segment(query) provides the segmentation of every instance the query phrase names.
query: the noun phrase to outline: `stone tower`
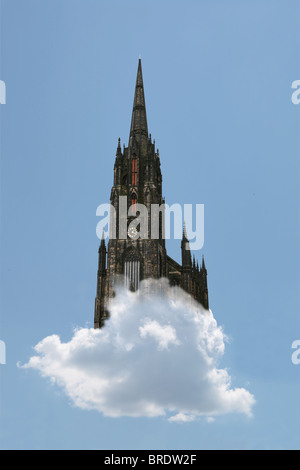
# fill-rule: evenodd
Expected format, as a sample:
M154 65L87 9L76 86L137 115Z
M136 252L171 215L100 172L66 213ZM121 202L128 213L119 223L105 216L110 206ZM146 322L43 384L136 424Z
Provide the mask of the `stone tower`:
M111 192L110 201L115 210L116 219L115 228L115 236L109 240L107 251L104 238L100 242L97 281L97 292L95 302L94 328L101 328L109 315L109 300L114 294L114 287L118 281L133 291L138 290L140 281L149 278L158 279L164 277L169 279L171 285L178 285L188 292L208 310L207 272L203 258L201 270L192 260L185 229L183 233L182 244L182 266L167 255L164 236L163 217L161 212L155 215L151 213L153 204L161 205L165 203L162 194L162 178L159 153L148 131L141 58L138 67L128 147L121 148L120 138L118 142L114 167L114 180ZM147 210L148 223L146 228L138 224L138 217L142 208L138 205L143 205ZM151 221L156 219L157 237L151 237Z

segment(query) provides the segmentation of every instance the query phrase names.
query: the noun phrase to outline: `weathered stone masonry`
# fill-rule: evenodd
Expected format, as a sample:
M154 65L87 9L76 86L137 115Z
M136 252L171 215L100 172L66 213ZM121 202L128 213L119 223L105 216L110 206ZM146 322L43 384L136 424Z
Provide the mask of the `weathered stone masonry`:
M114 182L111 192L110 200L116 211L117 218L116 233L116 239L110 239L107 248L103 238L99 248L99 254L97 280L97 292L95 301L94 328L102 328L105 321L109 316L109 301L114 295L114 287L120 279L128 289L136 290L141 280L150 278L157 279L164 277L169 279L171 285L178 285L192 296L207 309L209 308L207 281L207 272L203 258L201 268L192 258L186 234L184 229L181 246L182 258L181 265L169 257L166 252L165 241L162 236L163 230L161 217L159 229L159 239L148 238L135 240L128 233L126 239L119 239L119 196L127 196L128 210L131 205L139 203L146 205L149 211L149 230L150 232L151 204L164 204L165 200L162 196L162 177L160 165L160 155L148 130L141 60L139 60L131 124L128 147L121 149L120 138L118 144L114 168Z

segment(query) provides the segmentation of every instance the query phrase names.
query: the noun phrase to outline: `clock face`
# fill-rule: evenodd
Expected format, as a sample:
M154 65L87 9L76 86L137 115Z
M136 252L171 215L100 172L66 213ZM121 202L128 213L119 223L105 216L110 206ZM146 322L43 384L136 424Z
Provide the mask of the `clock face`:
M128 231L128 236L132 239L136 239L138 238L139 234L135 227L130 227Z

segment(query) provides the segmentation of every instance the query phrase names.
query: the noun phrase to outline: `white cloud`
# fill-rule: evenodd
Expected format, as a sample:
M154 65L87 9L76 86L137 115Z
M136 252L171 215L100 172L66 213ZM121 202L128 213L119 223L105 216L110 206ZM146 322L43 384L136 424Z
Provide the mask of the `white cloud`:
M215 418L211 417L207 417L206 419L207 423L211 423L215 422Z
M74 404L83 409L96 410L110 417L130 416L135 417L143 416L151 417L168 415L170 421L181 422L191 421L200 416L212 417L220 414L231 413L242 413L250 416L255 401L253 395L243 388L232 388L230 376L226 370L217 368L225 348L225 335L215 320L211 311L204 310L179 288L170 288L165 280L143 284L138 294L120 289L111 305L111 317L102 330L83 328L76 330L72 339L64 344L57 335L50 336L42 340L35 348L35 354L23 368L39 370L41 375L61 387ZM147 294L154 288L157 292L154 297ZM164 295L158 294L163 289Z
M167 420L170 422L182 422L180 423L190 422L195 420L195 416L193 415L188 415L183 413L179 413L177 414L172 416Z
M151 319L146 319L144 324L145 325L139 328L141 337L144 338L148 336L152 336L156 340L158 344L158 349L162 350L164 349L168 349L169 344L175 344L173 345L179 344L176 334L176 330L172 326L168 325L162 326L157 321L149 320Z

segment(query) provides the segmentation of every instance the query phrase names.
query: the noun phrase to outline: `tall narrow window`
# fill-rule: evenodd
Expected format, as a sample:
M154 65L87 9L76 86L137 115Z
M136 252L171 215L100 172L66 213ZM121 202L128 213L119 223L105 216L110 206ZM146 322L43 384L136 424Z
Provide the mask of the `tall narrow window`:
M132 214L136 215L136 208L137 200L135 196L134 195L131 202L132 208Z
M162 267L163 269L162 262L162 257L160 253L159 254L159 276L161 279L163 270Z
M136 186L137 184L137 158L135 155L132 160L132 186Z

